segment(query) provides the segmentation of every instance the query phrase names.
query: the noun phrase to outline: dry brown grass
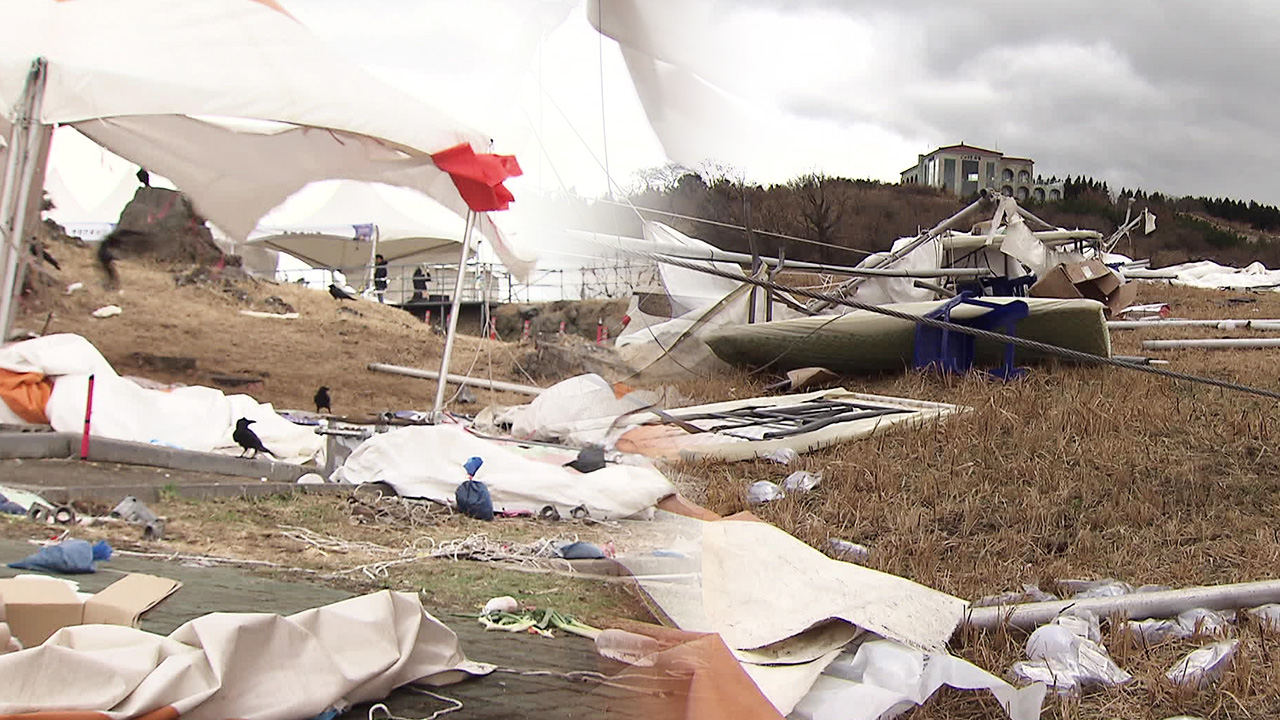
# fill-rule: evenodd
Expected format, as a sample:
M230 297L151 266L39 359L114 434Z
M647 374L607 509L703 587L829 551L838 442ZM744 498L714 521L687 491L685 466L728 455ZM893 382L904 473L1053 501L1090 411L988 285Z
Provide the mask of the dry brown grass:
M437 370L444 340L406 312L372 302L337 302L324 291L245 278L224 287L222 283L176 286L174 275L191 270L137 259L118 261L122 292L104 290L89 249L60 243L49 247L64 269L57 274L62 284L23 304L18 325L39 332L50 312L54 314L48 333L69 332L87 337L121 374L136 374L167 382L208 385L212 374L263 374L264 384L246 390L260 401L273 403L277 408L312 409L312 395L320 384L331 385L335 414L356 415L392 410L429 408L435 393L435 382L371 372L365 367L372 361ZM512 345L461 335L453 354L453 372L471 372L475 376L531 384L514 366ZM131 357L134 352L197 358L195 373L173 373L146 368ZM240 310L266 310L263 301L274 295L294 307L302 316L294 320L259 319L240 315ZM526 403L526 396L477 390L479 402ZM95 308L110 304L120 305L123 314L102 321L89 315ZM60 289L79 280L85 288L67 297ZM355 309L358 315L338 310Z

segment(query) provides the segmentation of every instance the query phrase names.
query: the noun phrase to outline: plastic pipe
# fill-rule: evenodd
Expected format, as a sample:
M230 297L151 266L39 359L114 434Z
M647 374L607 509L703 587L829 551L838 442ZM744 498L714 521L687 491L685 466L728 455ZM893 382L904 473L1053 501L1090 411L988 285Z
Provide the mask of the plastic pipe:
M492 380L471 378L466 376L449 373L447 377L447 382L464 385L495 390L519 393L536 396L542 393L544 389L531 386ZM367 366L368 370L431 380L438 380L440 376L439 372L379 363L372 363Z
M1006 623L1016 628L1031 629L1047 623L1067 610L1087 610L1101 617L1119 614L1131 619L1169 618L1191 609L1201 608L1220 610L1252 607L1280 601L1280 581L1270 580L1255 582L1131 594L1114 597L1067 600L1011 605L970 608L964 622L967 626L983 629L994 629Z
M1107 321L1107 328L1113 330L1158 327L1213 327L1226 330L1237 329L1280 330L1280 319L1258 319L1242 320L1238 319L1206 320L1174 319L1160 320L1129 320Z
M1151 340L1142 341L1143 348L1152 350L1161 349L1197 348L1216 349L1243 349L1280 348L1280 338L1253 339L1249 338L1213 338L1207 339Z

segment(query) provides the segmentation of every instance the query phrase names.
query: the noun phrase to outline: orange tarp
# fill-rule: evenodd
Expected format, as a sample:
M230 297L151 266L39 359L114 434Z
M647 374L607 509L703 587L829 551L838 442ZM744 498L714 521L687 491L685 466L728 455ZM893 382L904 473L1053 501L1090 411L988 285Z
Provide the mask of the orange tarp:
M51 380L41 373L17 373L0 368L0 398L17 415L27 422L37 424L47 424L49 421L45 413L45 408L51 396L53 385Z

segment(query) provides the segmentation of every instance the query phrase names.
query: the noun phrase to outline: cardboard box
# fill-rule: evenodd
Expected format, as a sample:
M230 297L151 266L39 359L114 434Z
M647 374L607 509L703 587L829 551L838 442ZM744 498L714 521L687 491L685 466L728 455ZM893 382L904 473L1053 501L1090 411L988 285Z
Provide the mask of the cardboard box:
M84 624L109 624L136 627L142 614L153 607L181 587L181 583L165 578L141 574L129 574L96 594L82 601L67 583L52 579L20 578L0 579L0 602L3 606L3 614L13 635L26 647L38 646L62 627Z
M1094 259L1085 262L1060 264L1047 272L1028 290L1032 297L1085 298L1096 300L1104 304L1107 316L1112 316L1131 304L1136 297L1136 286L1126 282L1099 260Z

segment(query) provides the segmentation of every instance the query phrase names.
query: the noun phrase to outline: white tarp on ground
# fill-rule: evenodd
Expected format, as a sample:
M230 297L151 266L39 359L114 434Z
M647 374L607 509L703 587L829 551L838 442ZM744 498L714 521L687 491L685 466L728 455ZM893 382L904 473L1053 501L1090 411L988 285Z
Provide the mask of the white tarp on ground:
M262 613L213 613L187 623L166 637L122 626L88 625L64 628L39 647L0 656L0 715L58 711L97 712L115 720L154 715L199 720L250 718L257 720L291 720L314 717L327 710L384 698L396 687L415 682L436 685L452 684L470 675L491 673L492 667L467 661L453 632L425 611L417 594L383 591L285 617Z
M1254 262L1243 268L1226 266L1210 261L1201 261L1170 266L1149 271L1149 274L1157 274L1175 285L1211 289L1280 289L1280 270L1270 270L1259 262Z
M548 462L542 462L514 450L511 446L479 438L452 424L402 428L372 437L357 447L332 477L335 481L359 484L383 481L391 485L399 495L453 504L457 487L469 478L463 466L472 457L479 457L485 462L473 478L487 485L495 511L530 511L536 513L551 504L563 518L571 517L574 509L583 506L594 519L619 519L639 514L677 491L667 478L651 467L614 465L586 474Z
M617 560L633 572L641 588L667 619L686 631L718 632L752 679L782 715L825 720L872 720L923 702L942 684L965 689L990 688L1013 720L1036 720L1046 690L1042 684L1016 690L991 674L946 653L944 645L965 612L965 601L898 577L827 557L781 530L766 523L728 520L706 522L659 512L655 522L669 539L661 558L653 551L622 555Z
M74 334L57 334L0 347L0 368L18 373L39 372L53 379L53 393L44 411L54 429L61 432L83 432L89 374L95 376L91 429L92 436L171 446L189 450L238 454L243 451L231 438L237 419L245 417L255 421L252 429L279 460L298 463L322 459L324 441L310 428L296 425L277 415L270 404L261 404L246 394L228 396L213 388L193 386L164 391L147 389L119 375L87 339Z

